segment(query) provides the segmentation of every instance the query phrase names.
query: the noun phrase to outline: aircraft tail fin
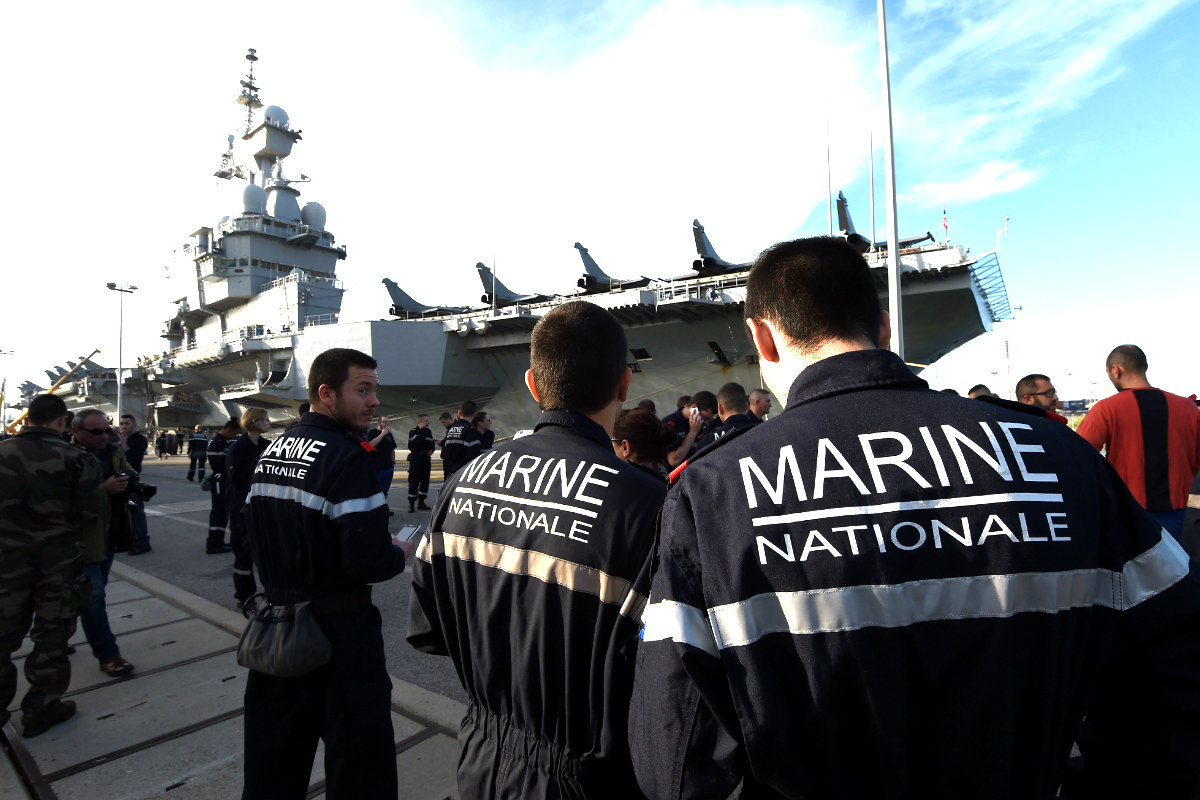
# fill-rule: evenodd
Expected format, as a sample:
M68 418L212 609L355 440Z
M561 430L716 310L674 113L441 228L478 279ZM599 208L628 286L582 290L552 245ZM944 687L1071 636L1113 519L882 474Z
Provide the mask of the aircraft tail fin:
M513 304L526 298L514 292L509 289L495 277L491 269L486 266L481 262L477 262L476 268L484 289L484 294L481 300L485 303L491 304L494 296L498 304Z
M382 282L387 289L395 308L399 311L413 313L421 313L431 308L416 301L401 289L397 283L387 278L383 278Z

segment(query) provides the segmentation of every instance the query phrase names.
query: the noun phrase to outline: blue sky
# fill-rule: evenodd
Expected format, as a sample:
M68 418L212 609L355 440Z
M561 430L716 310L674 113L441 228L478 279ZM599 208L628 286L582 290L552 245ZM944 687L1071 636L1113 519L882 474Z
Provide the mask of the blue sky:
M577 240L612 274L668 277L686 272L693 256L690 222L699 217L723 258L746 261L777 240L826 232L825 143L830 130L834 189L847 193L858 229L869 234L868 128L880 130L875 5L869 2L667 2L517 3L464 1L450 4L399 2L382 9L355 4L242 5L236 15L200 13L187 4L124 3L121 11L76 2L46 10L29 3L10 12L12 26L28 33L1 53L10 123L0 134L9 162L0 210L10 227L10 288L44 302L12 302L0 325L0 372L14 382L100 346L100 363L116 363L116 295L102 289L107 280L141 286L126 302L125 362L163 347L158 334L176 293L162 276L193 230L239 210L239 187L210 177L229 133L240 132L241 108L234 103L246 47L256 47L263 100L284 107L304 136L284 169L312 176L302 198L326 205L329 227L350 252L338 271L348 289L342 319L384 318L388 303L379 280L392 277L420 301L472 303L480 292L472 265L484 260L516 291L568 291L578 273ZM986 382L1002 394L1026 372L1047 372L1068 398L1106 395L1102 360L1113 345L1132 341L1147 349L1154 383L1184 395L1200 390L1189 339L1197 293L1187 243L1193 226L1200 54L1188 40L1200 26L1197 2L971 2L917 0L888 4L900 231L940 231L942 208L948 209L952 239L979 254L996 246L996 231L1012 218L999 255L1016 317L932 366L925 375L938 388ZM877 182L878 229L884 231L882 184Z

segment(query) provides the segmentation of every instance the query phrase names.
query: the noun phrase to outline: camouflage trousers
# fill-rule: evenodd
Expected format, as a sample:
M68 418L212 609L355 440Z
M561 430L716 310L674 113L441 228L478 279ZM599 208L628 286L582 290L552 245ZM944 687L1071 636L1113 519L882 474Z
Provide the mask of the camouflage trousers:
M9 709L17 691L17 669L11 659L29 633L33 650L25 659L24 669L29 688L21 702L21 708L28 715L35 714L46 705L58 699L68 690L71 670L66 650L69 640L74 633L85 582L81 568L82 545L79 536L71 534L52 537L46 540L16 545L0 542L0 725L10 719Z

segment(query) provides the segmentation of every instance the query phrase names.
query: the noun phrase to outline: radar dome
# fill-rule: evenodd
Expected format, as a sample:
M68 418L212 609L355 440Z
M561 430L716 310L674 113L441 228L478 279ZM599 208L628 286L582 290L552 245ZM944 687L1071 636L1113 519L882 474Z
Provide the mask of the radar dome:
M303 207L301 211L301 218L303 223L314 230L325 231L326 216L326 212L321 204L314 202L308 202Z
M289 118L286 112L282 109L273 105L267 107L264 113L264 120L265 124L285 130L289 130Z
M267 198L265 190L261 187L255 184L248 184L244 189L242 195L244 213L261 215L265 214Z

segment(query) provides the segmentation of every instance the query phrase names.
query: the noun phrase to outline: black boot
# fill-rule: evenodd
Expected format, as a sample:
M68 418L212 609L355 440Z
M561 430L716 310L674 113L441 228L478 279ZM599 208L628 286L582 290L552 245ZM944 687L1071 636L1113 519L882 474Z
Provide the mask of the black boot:
M415 513L416 508L415 510L414 502L410 500L409 505L409 512L407 513Z
M424 499L420 499L418 503L418 509L424 511L428 511L432 509L425 503Z

